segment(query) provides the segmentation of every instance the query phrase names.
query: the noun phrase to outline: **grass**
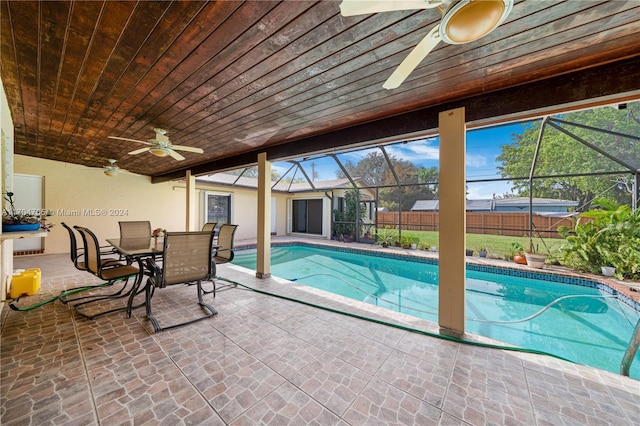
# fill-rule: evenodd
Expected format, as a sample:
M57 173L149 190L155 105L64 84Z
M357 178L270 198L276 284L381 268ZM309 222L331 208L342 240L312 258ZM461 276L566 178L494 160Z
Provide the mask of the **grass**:
M466 236L466 248L474 250L474 255L478 256L478 250L482 247L486 248L490 256L502 258L508 258L512 253L512 243L520 243L526 250L529 246L529 237L524 237L506 236L483 234L472 234L468 233ZM439 247L439 234L435 231L402 231L402 237L416 237L419 241L418 245L427 250L432 246ZM557 252L564 239L544 239L544 244L540 238L536 238L533 243L538 245L538 252L547 253L546 244L552 257ZM378 233L389 233L389 229L381 229ZM397 238L397 231L391 231L396 236Z

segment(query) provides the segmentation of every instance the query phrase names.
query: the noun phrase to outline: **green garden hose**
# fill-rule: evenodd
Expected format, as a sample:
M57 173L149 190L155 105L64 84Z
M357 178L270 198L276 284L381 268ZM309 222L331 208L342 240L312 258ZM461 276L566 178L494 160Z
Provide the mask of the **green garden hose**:
M27 307L18 307L13 304L19 302L20 297L12 301L9 305L10 308L15 311L29 311L37 308L61 298L95 288L106 286L113 283L107 282L99 284L85 287L81 287L76 289L63 292L60 295L50 298Z

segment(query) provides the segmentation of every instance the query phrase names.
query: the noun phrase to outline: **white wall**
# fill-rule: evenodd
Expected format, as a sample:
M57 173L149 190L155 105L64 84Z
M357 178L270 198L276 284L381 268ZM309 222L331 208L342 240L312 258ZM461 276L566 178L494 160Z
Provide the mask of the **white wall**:
M8 140L13 141L14 133L13 128L13 124L7 100L1 80L0 81L0 126L2 141L2 148L0 154L0 176L2 176L2 190L5 191L5 184L10 184L5 181L6 165L12 164L12 153L4 150L4 143ZM0 300L5 300L9 282L13 269L13 240L3 240L0 245ZM4 304L0 304L0 311L1 311Z

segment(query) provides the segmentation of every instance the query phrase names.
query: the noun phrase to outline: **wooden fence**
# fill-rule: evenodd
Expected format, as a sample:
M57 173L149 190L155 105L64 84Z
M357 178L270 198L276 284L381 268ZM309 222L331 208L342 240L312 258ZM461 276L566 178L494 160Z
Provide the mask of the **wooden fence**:
M514 236L529 236L529 213L496 212L486 213L466 212L466 233ZM377 212L378 227L389 226L393 228L397 227L400 219L401 230L438 231L439 217L438 212ZM546 238L561 238L557 231L558 226L574 226L576 218L558 218L533 215L534 231Z

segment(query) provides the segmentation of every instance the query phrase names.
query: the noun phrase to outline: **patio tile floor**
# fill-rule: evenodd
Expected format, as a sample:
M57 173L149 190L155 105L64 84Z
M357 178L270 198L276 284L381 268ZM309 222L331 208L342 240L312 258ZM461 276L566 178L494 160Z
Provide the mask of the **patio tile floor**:
M640 425L640 382L604 371L538 355L461 344L362 319L368 317L437 333L437 325L324 293L275 278L260 280L235 265L220 265L219 275L244 285L222 289L212 301L219 315L190 325L154 334L141 308L129 319L120 311L90 321L76 316L71 308L57 300L30 311L16 312L5 306L2 311L0 387L0 423L4 425L42 425L51 424L96 425L188 424L219 425L289 424L344 425L392 424L409 425L511 424L515 425L584 424ZM17 305L26 306L56 295L62 290L97 282L87 274L74 270L66 254L16 258L16 267L42 267L44 280L39 294L21 299ZM156 290L153 307L161 323L169 323L179 317L199 313L194 287L175 287ZM286 298L252 291L251 287ZM487 341L477 336L468 336L475 341Z

